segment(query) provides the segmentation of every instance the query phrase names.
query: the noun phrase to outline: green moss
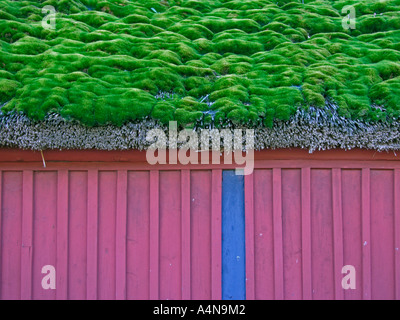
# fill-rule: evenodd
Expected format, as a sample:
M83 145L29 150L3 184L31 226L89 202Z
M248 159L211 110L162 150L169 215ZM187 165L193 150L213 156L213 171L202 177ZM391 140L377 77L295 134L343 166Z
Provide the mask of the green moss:
M260 30L260 25L256 21L249 19L223 19L210 16L212 17L204 17L200 22L200 24L206 27L213 32L216 33L226 30L233 29L239 29L249 33L256 32Z
M27 36L25 37L20 39L12 44L10 52L14 54L29 55L36 55L42 53L51 47L37 39L32 37Z
M169 31L176 32L182 35L191 40L195 40L200 38L211 39L212 39L213 35L213 32L208 29L207 27L197 24L193 24L193 23L186 25L182 23L178 23L173 26L174 27L169 28Z
M48 112L57 112L68 118L77 119L88 125L111 123L118 124L150 116L164 123L174 119L184 126L192 126L200 119L211 121L209 116L203 116L209 107L201 102L207 96L218 124L228 121L237 124L255 126L261 122L271 127L276 119L287 119L299 108L310 106L323 107L327 98L337 102L340 115L372 121L400 116L400 2L396 0L379 1L375 0L304 1L239 0L215 1L173 0L169 1L49 0L44 2L3 0L0 4L0 101L3 112L21 111L33 118L42 119ZM40 23L44 16L40 8L45 5L53 5L57 11L56 30L44 30ZM345 5L352 5L356 8L357 22L355 30L346 30L341 26L344 15L341 11ZM173 99L165 101L154 98L161 91L175 94Z
M127 24L132 24L139 23L150 24L151 22L151 21L147 16L136 14L130 14L132 15L125 16L121 21Z
M221 98L214 103L212 107L215 110L219 112L218 117L222 118L223 120L223 116L225 116L235 109L240 108L240 103L236 102L233 101L228 98Z
M166 29L173 25L174 24L174 20L166 16L160 15L156 15L152 18L151 23L154 25L161 28Z
M213 64L209 66L219 74L223 75L230 74L244 74L251 71L253 67L253 60L247 57L234 55L235 54L226 54L214 63L212 59L208 62Z
M230 75L232 76L226 76L222 77L217 80L216 81L213 90L216 91L224 89L229 89L238 84L241 85L242 90L245 90L245 86L246 87L251 83L246 78L234 75Z
M199 58L199 55L193 47L186 43L181 42L177 44L174 47L176 51L184 62Z
M211 93L210 98L213 101L215 101L222 98L228 98L233 101L241 101L243 102L248 101L249 97L246 88L240 85L237 85L232 87L215 91Z
M400 76L400 64L395 62L389 61L383 61L376 64L375 67L379 75L382 79L382 80L386 80L394 78Z
M263 51L263 45L259 43L244 40L236 39L226 39L228 40L223 40L217 43L215 47L218 52L222 54L229 52L229 53L242 54L253 54L257 52Z
M146 57L150 60L153 59L159 59L165 62L170 63L177 65L183 64L182 63L178 54L173 52L169 50L157 50L152 52Z
M194 48L201 54L203 54L203 55L207 53L215 51L214 50L214 44L212 41L202 38L200 38L193 41Z
M207 110L207 105L204 103L200 103L192 97L187 96L177 102L177 108L175 112L175 120L182 126L191 126L201 119L203 115L202 111Z
M180 0L179 3L182 7L191 8L203 13L211 11L212 3L211 1L203 1L201 2L193 0L188 0L190 1L183 1L182 4Z
M0 102L3 103L8 102L8 100L14 96L18 87L20 86L20 83L17 82L12 80L6 79L2 78L4 79L0 79Z
M400 82L399 78L393 79L378 83L371 87L369 94L370 99L378 105L384 106L390 108L395 111L398 111L398 106L400 102Z
M170 121L174 119L175 107L173 103L168 101L161 101L157 102L151 114L151 116L155 119L159 120L164 124L168 124L169 122Z

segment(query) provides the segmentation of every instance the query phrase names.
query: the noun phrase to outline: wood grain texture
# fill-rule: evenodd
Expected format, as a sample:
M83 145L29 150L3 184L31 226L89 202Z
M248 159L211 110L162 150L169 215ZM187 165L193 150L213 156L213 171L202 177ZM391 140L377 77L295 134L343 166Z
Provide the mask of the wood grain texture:
M221 299L223 285L222 266L222 219L223 171L232 167L199 165L151 167L141 161L140 156L129 153L113 153L114 158L97 158L97 162L84 161L79 153L68 153L73 161L55 161L61 154L54 152L46 155L47 168L43 168L42 161L0 162L0 261L0 299ZM244 177L241 200L245 251L244 278L245 298L253 299L400 299L400 293L400 199L400 164L393 156L373 155L364 152L348 153L347 158L339 152L336 159L321 153L307 156L298 151L291 153L281 151L256 154L256 169L252 175ZM55 265L57 290L43 290L41 268L45 265ZM343 265L354 265L356 272L356 290L342 290ZM92 160L100 153L89 154ZM16 152L16 158L25 154ZM301 155L300 161L293 158Z

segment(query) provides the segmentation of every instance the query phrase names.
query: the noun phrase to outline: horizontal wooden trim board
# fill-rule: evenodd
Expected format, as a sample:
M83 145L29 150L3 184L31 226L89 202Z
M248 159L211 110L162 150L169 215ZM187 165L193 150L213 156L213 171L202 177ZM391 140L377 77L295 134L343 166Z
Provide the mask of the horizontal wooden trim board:
M398 155L394 152L380 152L372 150L358 149L347 150L337 149L321 151L315 151L311 153L304 149L293 148L295 149L282 149L255 151L255 160L326 160L330 161L347 160L374 161L378 160L393 161L400 160L400 154ZM146 162L146 151L131 150L119 151L87 150L46 150L42 152L46 162L96 162ZM0 149L0 162L43 162L41 152L37 151L14 149ZM169 158L167 152L167 163ZM201 154L198 155L200 160Z

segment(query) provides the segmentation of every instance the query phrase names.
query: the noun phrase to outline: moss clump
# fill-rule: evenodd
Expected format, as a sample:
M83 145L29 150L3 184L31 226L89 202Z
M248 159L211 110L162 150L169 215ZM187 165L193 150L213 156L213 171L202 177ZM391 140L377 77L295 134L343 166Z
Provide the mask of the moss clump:
M217 51L222 54L229 52L229 53L242 54L246 55L247 54L254 54L254 53L263 51L264 48L262 44L255 42L248 41L239 39L227 39L219 42L215 46Z
M14 96L20 84L19 82L3 78L4 79L0 79L0 103L3 104L5 103Z
M244 101L242 102L248 101L249 96L248 95L247 91L243 86L237 85L230 88L223 89L215 91L210 95L210 99L214 101L215 101L221 98L229 98L230 100L237 101Z
M198 24L193 24L175 23L170 29L169 27L169 31L176 32L182 35L191 40L195 40L200 38L211 39L212 39L213 35L213 32L206 27Z
M173 103L169 101L160 101L156 103L152 112L151 115L153 118L158 120L162 123L164 124L168 124L174 117L175 111L176 109Z
M207 104L203 103L200 103L195 99L191 97L185 97L176 103L177 108L175 112L174 119L178 122L180 126L192 127L201 119L203 115L203 111L207 110Z

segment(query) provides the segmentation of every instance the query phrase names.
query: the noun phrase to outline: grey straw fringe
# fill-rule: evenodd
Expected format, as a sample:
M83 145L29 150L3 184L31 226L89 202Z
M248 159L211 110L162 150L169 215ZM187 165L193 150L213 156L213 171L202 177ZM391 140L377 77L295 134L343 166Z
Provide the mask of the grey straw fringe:
M324 109L319 108L299 109L296 114L287 121L275 121L273 128L259 127L254 129L255 150L285 148L299 148L308 149L310 153L316 150L339 149L347 150L356 148L369 149L380 151L400 150L400 121L368 123L357 120L351 120L338 116L335 104L327 103ZM168 137L169 128L152 119L146 119L133 123L126 124L119 127L111 125L92 127L85 126L76 121L67 121L57 114L49 114L44 121L33 121L20 114L0 115L0 148L14 148L36 150L61 149L69 149L88 150L92 149L103 150L145 150L151 143L146 140L147 131L158 128L163 130ZM244 129L246 127L229 125L228 129ZM194 128L198 132L210 129Z

